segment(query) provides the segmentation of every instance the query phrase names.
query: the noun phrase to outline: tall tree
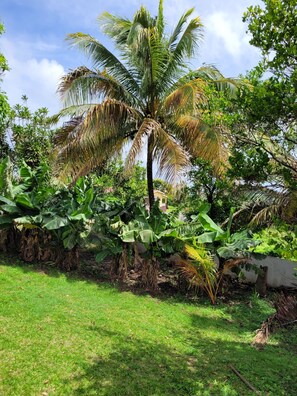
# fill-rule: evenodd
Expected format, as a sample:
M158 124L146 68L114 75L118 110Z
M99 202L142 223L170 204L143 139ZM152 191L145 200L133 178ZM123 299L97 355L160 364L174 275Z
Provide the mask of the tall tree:
M146 144L146 159L147 179L150 208L154 203L153 186L153 161L157 162L160 170L167 180L172 181L189 162L190 156L198 156L211 161L219 169L226 160L226 150L220 122L213 122L209 126L202 115L208 110L207 87L213 83L217 89L234 89L236 82L232 80L225 80L217 68L203 67L194 71L189 71L187 62L195 53L202 35L202 23L198 17L190 19L194 10L190 9L182 15L171 35L166 34L162 0L160 0L158 14L155 18L142 6L131 20L104 13L98 18L103 32L113 40L119 58L98 41L89 35L81 33L69 34L68 39L71 44L84 51L92 61L94 70L84 67L79 67L64 77L59 88L65 107L59 116L72 115L71 121L65 124L57 137L59 162L63 163L64 173L69 174L73 177L83 174L102 163L108 157L115 156L130 139L132 143L127 158L127 167L133 166L137 156Z
M2 91L0 86L0 159L8 155L9 151L9 146L6 139L6 131L10 110L10 108L6 94ZM0 82L2 81L1 78L4 72L9 70L8 64L6 59L4 55L0 51ZM0 21L0 37L4 32L4 26Z
M34 168L38 167L41 163L50 161L49 160L52 148L52 136L54 132L52 128L51 120L48 115L48 108L40 108L35 111L31 111L28 106L27 103L28 98L24 95L22 97L23 103L15 105L11 110L8 125L11 135L13 143L13 147L11 150L11 155L14 162L19 165L24 161L31 167Z
M259 147L281 166L289 170L293 178L297 179L297 141L296 137L297 131L297 104L296 100L297 86L297 0L263 0L263 6L250 6L242 19L247 22L251 38L250 42L261 50L263 58L252 74L255 88L253 92L249 92L243 99L241 113L245 115L242 124L248 126L248 130L245 136L247 142ZM269 72L268 77L263 81L264 72Z

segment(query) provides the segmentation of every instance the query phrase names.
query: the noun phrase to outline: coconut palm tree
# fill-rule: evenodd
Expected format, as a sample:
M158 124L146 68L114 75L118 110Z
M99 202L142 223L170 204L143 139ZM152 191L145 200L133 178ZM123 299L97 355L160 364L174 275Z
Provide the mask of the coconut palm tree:
M189 163L190 156L198 156L211 161L219 170L226 159L226 146L220 123L209 128L203 120L203 113L208 104L206 91L209 84L214 84L219 89L232 89L237 86L237 81L224 79L220 72L214 67L204 67L190 72L187 63L195 53L202 35L202 24L199 17L190 18L194 10L190 9L182 15L171 35L166 35L163 11L163 0L159 1L158 17L152 17L144 7L140 8L131 20L114 16L106 12L99 17L99 22L103 32L113 40L118 57L90 35L81 33L69 34L68 39L71 44L84 51L93 63L93 70L83 66L69 72L61 81L59 89L65 108L60 112L60 116L71 115L71 119L60 131L57 136L58 161L63 164L63 172L75 178L90 171L108 159L119 154L126 143L131 142L126 162L128 168L133 165L138 154L146 147L147 180L150 208L154 203L153 186L153 160L157 163L160 171L167 180L172 182Z

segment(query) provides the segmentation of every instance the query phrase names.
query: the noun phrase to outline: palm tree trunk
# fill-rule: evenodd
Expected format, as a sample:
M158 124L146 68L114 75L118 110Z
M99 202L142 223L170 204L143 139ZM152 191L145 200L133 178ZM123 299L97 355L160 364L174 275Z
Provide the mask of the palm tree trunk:
M149 201L149 210L151 210L153 206L154 202L154 196L153 177L153 166L152 147L152 139L150 135L148 139L147 150L147 185Z

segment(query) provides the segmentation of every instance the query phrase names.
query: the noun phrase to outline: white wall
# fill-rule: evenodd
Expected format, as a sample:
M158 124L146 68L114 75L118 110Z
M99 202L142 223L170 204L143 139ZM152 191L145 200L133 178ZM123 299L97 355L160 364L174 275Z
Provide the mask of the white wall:
M286 287L297 288L297 277L293 274L297 274L297 270L293 270L295 268L297 269L297 262L289 261L285 260L275 257L267 256L263 256L263 260L260 255L255 256L257 257L252 256L252 264L256 264L257 267L264 266L268 266L267 282L268 286L277 288L278 287ZM246 279L243 281L250 283L255 283L257 278L257 274L253 270L247 271L243 270Z

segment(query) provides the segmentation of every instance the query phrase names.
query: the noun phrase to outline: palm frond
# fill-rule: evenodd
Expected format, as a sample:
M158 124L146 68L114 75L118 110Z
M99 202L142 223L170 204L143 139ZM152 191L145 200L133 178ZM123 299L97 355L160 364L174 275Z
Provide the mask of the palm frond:
M164 86L168 88L176 82L176 77L180 76L181 72L185 70L185 59L192 57L198 47L198 45L202 38L202 28L203 26L200 19L198 17L191 20L185 30L182 33L182 29L188 17L194 10L190 10L185 14L185 18L182 17L180 21L181 23L177 25L177 30L173 33L172 40L173 41L169 40L170 55L168 60L168 64L163 73L163 76L160 83L160 86Z
M235 96L238 90L244 87L252 89L252 85L245 79L226 77L213 65L205 65L191 72L193 78L200 78L214 85L217 91L229 91L232 96Z
M71 83L67 83L66 90L64 86L64 77L59 89L61 93L65 108L75 105L81 105L89 103L98 103L107 98L115 99L119 101L122 101L132 106L140 108L141 104L138 100L137 96L133 95L128 91L116 80L105 71L101 72L103 73L92 72L87 75L80 76L72 80Z
M189 152L194 158L198 157L209 161L218 175L220 175L227 168L229 153L229 144L227 131L223 131L221 126L213 127L211 128L204 123L200 118L186 115L182 115L177 119L176 124L179 129L175 131L176 134L184 146L189 148Z
M117 47L122 49L122 46L126 45L128 36L132 23L129 19L118 17L107 12L103 12L97 19L101 30L108 36L114 40Z
M109 74L118 81L130 92L136 95L139 94L139 89L138 85L133 76L130 72L118 58L113 54L103 45L93 37L87 34L79 33L67 35L68 42L69 40L72 46L76 46L80 49L85 52L87 56L91 59L95 68L106 68L108 73Z
M180 258L174 261L180 272L189 282L192 287L200 288L206 291L212 303L214 304L216 299L217 280L216 275L216 265L208 251L203 247L205 246L195 247L195 248L189 245L185 245L185 250L187 254L191 260L185 260Z
M165 24L164 17L163 4L163 0L160 0L159 3L158 14L157 18L156 23L157 30L159 34L159 37L162 37L164 32Z
M187 21L190 16L194 11L194 8L191 8L182 15L179 20L174 30L169 39L168 44L168 45L172 52L176 47L178 42L178 38L179 38Z
M118 147L122 147L131 132L130 127L135 129L139 113L134 109L124 103L113 100L105 100L102 104L96 105L83 117L72 119L68 124L67 122L57 135L58 143L56 147L58 163L68 164L68 168L72 168L71 174L76 174L78 169L88 169L98 165L102 162L108 152L109 156L118 151ZM91 165L85 167L85 164Z
M140 153L144 143L144 140L145 136L150 135L153 131L154 129L159 127L158 123L154 120L150 118L145 118L142 123L140 127L136 133L133 139L133 142L126 159L126 169L129 170L135 163L136 158L139 153Z
M202 104L206 102L206 97L205 92L206 84L203 80L199 79L195 79L186 83L182 85L177 88L166 97L162 106L162 112L166 114L166 116L182 114L195 114L197 107Z
M172 183L176 183L179 177L185 170L190 164L189 155L177 141L160 126L154 133L153 156L159 165L159 174L163 176L167 181Z

